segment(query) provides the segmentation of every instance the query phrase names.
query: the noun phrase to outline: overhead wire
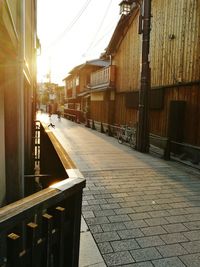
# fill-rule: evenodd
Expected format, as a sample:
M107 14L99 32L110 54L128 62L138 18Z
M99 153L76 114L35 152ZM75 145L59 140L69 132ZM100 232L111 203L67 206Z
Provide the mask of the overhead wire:
M93 38L90 44L83 55L85 56L88 52L93 46L93 45L96 41L97 35L98 37L99 32L101 29L108 14L108 12L111 6L112 2L112 0L110 0L110 1L107 7L103 17L97 30L96 33Z
M115 26L116 25L112 25L112 27L110 27L108 31L97 40L92 47L92 49L96 47L99 43L100 42L106 37L104 36L108 36L106 35L110 34L111 30L112 32L113 30Z
M77 14L72 20L69 25L66 26L66 27L60 35L50 44L48 48L52 47L53 46L58 42L64 37L66 33L70 31L79 19L87 8L92 0L86 0L86 1L80 10Z

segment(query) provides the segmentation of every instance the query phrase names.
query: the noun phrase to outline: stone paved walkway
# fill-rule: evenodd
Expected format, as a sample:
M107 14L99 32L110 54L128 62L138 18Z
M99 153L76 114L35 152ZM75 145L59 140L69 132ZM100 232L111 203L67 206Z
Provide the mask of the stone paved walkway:
M89 229L107 266L153 267L184 267L200 267L200 177L199 172L182 166L176 163L166 161L147 155L139 153L126 146L118 144L117 140L64 119L60 123L55 116L52 120L56 126L53 131L76 165L86 178L87 186L84 191L82 213ZM104 266L96 264L91 266ZM45 116L42 120L48 120Z

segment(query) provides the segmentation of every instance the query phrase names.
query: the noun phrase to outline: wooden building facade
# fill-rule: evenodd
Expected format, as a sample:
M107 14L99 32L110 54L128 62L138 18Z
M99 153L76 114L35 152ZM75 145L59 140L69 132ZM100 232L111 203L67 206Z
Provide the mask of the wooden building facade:
M35 112L35 108L33 100L35 98L36 86L36 53L38 42L36 32L36 0L10 0L6 1L1 1L0 8L0 98L0 186L0 206L14 201L24 196L24 175L30 173L33 168L32 148L33 122Z
M110 65L107 67L105 67L95 72L91 73L89 88L90 88L90 95L91 99L90 108L90 116L92 120L102 122L100 123L113 124L114 122L114 112L115 90L115 67L114 65Z
M90 80L90 74L109 64L104 60L99 59L95 60L90 60L85 63L75 67L70 71L68 76L62 80L65 82L65 105L64 112L66 117L75 121L80 122L85 122L86 118L90 116L90 96L89 92Z
M200 0L178 0L174 1L166 0L152 0L152 8L150 48L151 84L149 107L150 105L150 133L156 136L167 138L169 137L178 142L184 143L199 147L200 143L200 61L199 53L200 49ZM137 122L138 116L138 100L140 87L141 45L142 37L138 33L140 9L135 5L130 13L122 16L116 28L106 51L107 55L112 56L112 61L116 68L116 79L115 112L114 122L120 124L127 124Z

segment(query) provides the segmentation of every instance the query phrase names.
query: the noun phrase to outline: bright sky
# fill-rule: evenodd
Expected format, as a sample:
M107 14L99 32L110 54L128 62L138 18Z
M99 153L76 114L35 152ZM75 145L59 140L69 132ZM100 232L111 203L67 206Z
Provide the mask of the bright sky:
M38 58L38 82L46 82L46 75L51 69L51 81L63 85L62 79L67 76L68 72L74 67L85 62L85 61L98 58L107 46L109 42L118 21L120 17L119 12L119 4L122 0L38 0L38 36L40 40L42 48L41 54Z

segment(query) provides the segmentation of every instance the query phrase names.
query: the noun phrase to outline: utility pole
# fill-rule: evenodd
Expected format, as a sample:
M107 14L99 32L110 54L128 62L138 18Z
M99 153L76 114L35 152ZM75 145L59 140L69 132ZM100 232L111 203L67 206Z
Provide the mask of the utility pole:
M137 140L136 149L141 152L146 153L150 152L149 151L149 103L150 81L151 76L150 71L149 54L150 46L150 35L151 13L151 0L143 0L142 29L142 53L141 76L141 87L139 93L139 110L138 119Z

